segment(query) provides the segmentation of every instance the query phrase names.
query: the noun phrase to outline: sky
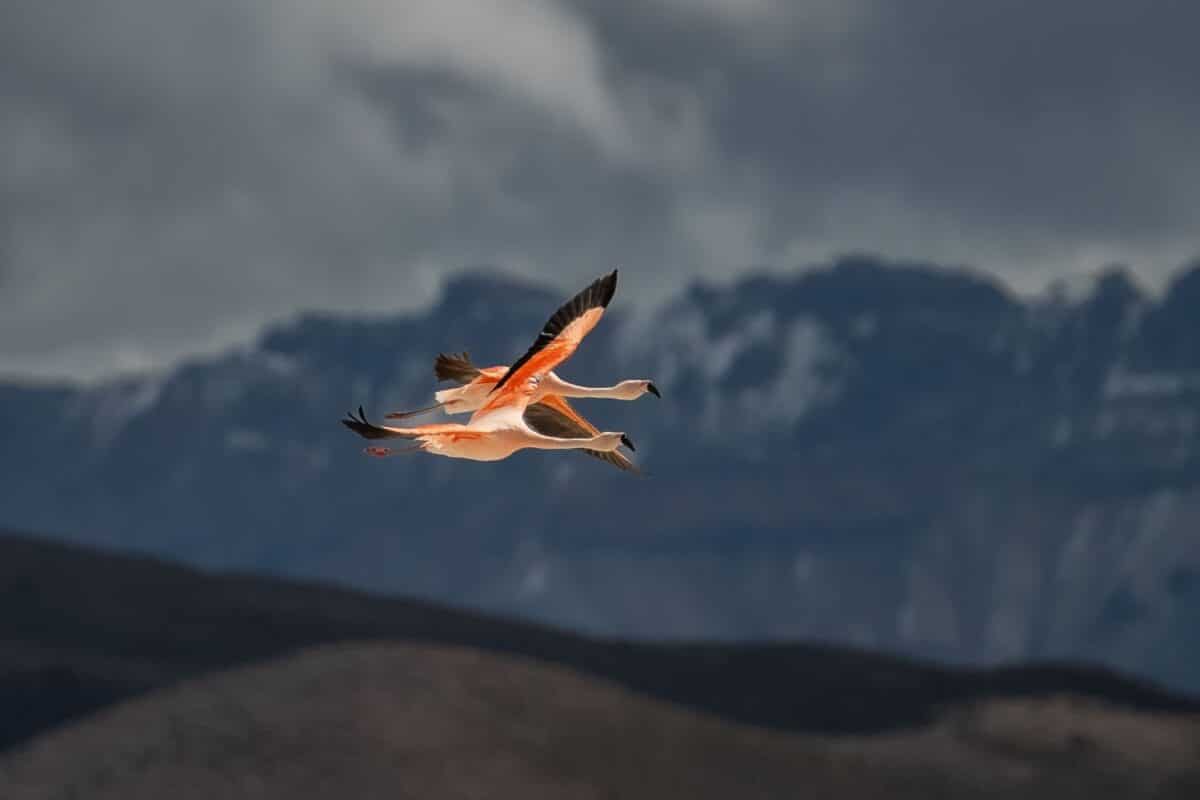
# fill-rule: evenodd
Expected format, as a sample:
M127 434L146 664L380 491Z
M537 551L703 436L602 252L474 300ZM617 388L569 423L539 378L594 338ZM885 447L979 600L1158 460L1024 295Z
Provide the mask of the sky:
M1114 0L904 0L9 0L0 7L0 375L89 381L127 370L156 368L250 340L262 325L306 309L375 312L417 310L434 300L447 275L491 266L571 292L605 270L620 266L625 302L654 302L695 278L723 283L749 271L801 269L851 251L969 266L1026 293L1121 262L1151 289L1200 253L1200 3Z

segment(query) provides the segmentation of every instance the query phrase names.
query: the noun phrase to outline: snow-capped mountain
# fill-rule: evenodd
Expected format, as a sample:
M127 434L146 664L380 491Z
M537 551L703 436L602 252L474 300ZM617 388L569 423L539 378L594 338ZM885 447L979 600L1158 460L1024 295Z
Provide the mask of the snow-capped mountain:
M1086 657L1200 691L1200 287L1200 267L1180 274L1161 300L1148 297L1121 271L1106 272L1082 298L1053 295L1027 302L974 274L856 258L790 276L752 278L727 288L693 287L653 314L622 311L621 298L563 372L577 382L602 384L626 377L652 377L664 394L630 403L591 401L582 408L603 429L629 431L651 476L640 480L576 453L520 453L502 467L426 457L372 460L336 421L360 403L373 415L428 403L435 353L468 349L481 364L510 362L562 297L544 289L478 273L449 283L439 304L422 316L367 319L309 315L267 331L252 347L156 376L78 390L0 386L0 525L178 556L199 564L312 576L534 616L595 631L635 635L820 638L975 662Z

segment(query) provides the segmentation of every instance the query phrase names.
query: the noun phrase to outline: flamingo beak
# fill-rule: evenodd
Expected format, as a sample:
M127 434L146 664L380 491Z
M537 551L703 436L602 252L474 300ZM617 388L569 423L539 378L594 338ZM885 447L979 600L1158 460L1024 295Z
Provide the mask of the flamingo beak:
M653 394L661 400L661 394L659 390L653 382L648 382L647 387L647 391Z
M637 451L633 443L627 435L622 435L621 439L621 443L632 451Z

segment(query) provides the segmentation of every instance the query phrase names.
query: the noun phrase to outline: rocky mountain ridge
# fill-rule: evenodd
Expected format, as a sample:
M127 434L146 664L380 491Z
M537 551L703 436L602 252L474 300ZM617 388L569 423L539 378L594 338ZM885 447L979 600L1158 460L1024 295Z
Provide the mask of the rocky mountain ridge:
M360 402L375 415L428 402L433 354L466 348L482 363L510 361L560 300L559 293L484 273L451 280L438 304L424 315L359 319L311 314L269 329L252 346L158 376L81 389L0 385L0 480L6 486L0 525L166 555L200 565L312 577L527 616L592 632L632 636L821 639L977 664L1036 658L1095 660L1196 691L1200 685L1200 327L1200 267L1181 272L1162 298L1150 298L1120 269L1103 273L1084 296L1022 299L976 274L854 256L818 270L750 278L727 287L693 286L653 313L623 311L621 298L563 372L578 383L608 383L619 377L652 377L665 395L631 404L595 401L582 407L602 428L628 430L653 477L639 481L577 454L520 453L502 467L429 458L367 460L336 419Z

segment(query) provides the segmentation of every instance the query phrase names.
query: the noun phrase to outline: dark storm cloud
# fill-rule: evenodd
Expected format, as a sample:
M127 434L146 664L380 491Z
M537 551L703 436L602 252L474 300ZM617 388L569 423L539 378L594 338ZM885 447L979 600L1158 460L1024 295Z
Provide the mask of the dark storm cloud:
M980 5L926 0L900 3L782 4L733 33L727 19L693 16L690 27L676 37L692 46L662 49L633 16L611 11L604 18L615 39L633 42L633 58L679 75L706 76L719 89L710 119L716 150L724 164L739 163L761 176L761 218L770 221L768 252L803 240L878 247L899 254L969 260L1030 286L1053 270L1091 268L1107 258L1130 258L1137 267L1163 273L1195 251L1200 158L1192 144L1200 128L1200 51L1190 40L1200 21L1200 5L1176 3L1141 5L1109 1L997 2Z
M1200 7L1160 3L1169 13L1121 2L993 2L980 7L920 0L914 3L881 4L873 22L854 42L862 57L840 91L816 95L789 120L798 139L818 142L816 158L789 160L777 139L762 142L762 153L799 175L820 172L823 179L862 179L908 186L923 205L960 210L995 225L1042 225L1066 235L1113 231L1167 233L1195 213L1182 200L1197 199L1175 170L1196 170L1187 142L1197 129L1200 56L1185 40L1200 21ZM757 116L752 105L736 117Z
M1195 253L1200 210L1199 57L1187 39L1200 21L1200 7L1182 3L1056 2L967 4L940 2L669 0L412 0L406 3L300 0L110 0L67 3L15 0L0 11L0 212L0 371L92 376L245 340L265 320L305 307L391 309L427 303L447 271L486 263L551 278L566 289L610 266L625 266L627 292L658 293L685 275L726 276L763 263L788 267L851 248L972 263L1026 287L1119 258L1155 280Z

